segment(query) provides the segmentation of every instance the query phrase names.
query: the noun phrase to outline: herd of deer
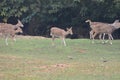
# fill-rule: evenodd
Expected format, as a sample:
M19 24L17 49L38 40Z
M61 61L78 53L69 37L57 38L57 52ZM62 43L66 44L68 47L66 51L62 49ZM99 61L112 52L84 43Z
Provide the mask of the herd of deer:
M108 38L111 45L112 43L111 39L112 41L113 39L112 34L115 30L120 28L120 24L119 20L116 20L112 23L108 23L96 22L92 22L91 20L87 20L84 22L89 23L91 29L90 34L90 39L92 39L92 43L94 43L94 38L97 37L95 36L99 34L99 39L102 40L102 43L105 43L104 39L106 34L107 36L108 34ZM22 33L22 31L21 27L23 27L23 25L20 21L19 19L18 22L16 25L14 25L6 23L0 23L0 35L4 36L5 38L5 42L7 46L8 44L7 39L9 38L7 37L12 37L13 40L16 41L15 37L16 33L20 33L18 32ZM50 30L50 34L52 37L53 46L54 44L55 37L57 37L61 38L64 45L65 47L66 45L65 39L68 34L72 34L71 35L73 34L72 30L72 26L71 28L67 28L67 31L66 31L63 29L56 27L52 27Z
M120 24L119 20L115 20L114 22L110 24L110 23L95 22L92 22L91 20L87 20L84 22L89 23L91 29L90 34L90 39L92 39L92 43L94 43L94 39L99 33L99 39L102 40L102 43L105 43L104 39L106 34L107 36L108 34L109 41L111 45L112 43L111 39L112 41L113 39L112 34L115 30L120 28ZM56 27L52 27L51 30L50 36L51 34L53 42L54 40L54 38L57 37L61 38L64 44L64 46L66 46L65 37L69 34L73 35L71 34L73 34L72 29L72 27L68 29L67 27L67 31L64 30ZM103 38L101 38L102 36L103 34ZM54 41L53 44L54 46Z
M98 33L99 35L99 39L102 40L103 40L102 43L104 43L104 40L106 33L108 36L110 44L112 44L112 41L110 40L113 40L112 34L115 30L120 28L120 24L119 20L115 20L113 23L109 23L95 22L90 21L92 20L87 20L84 22L89 22L90 27L92 30L90 32L90 39L93 39L92 43L93 42L94 44L94 38ZM103 35L103 38L100 37Z
M16 33L20 33L18 32L22 33L22 29L19 27L23 27L23 25L19 19L18 22L16 25L14 25L6 23L0 23L0 35L4 37L5 37L5 42L7 46L8 44L8 42L7 41L10 36L14 41L16 41L15 37Z

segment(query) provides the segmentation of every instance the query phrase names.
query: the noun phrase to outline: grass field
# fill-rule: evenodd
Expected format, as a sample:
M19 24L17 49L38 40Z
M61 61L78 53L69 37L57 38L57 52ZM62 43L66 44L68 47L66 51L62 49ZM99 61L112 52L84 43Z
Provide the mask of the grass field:
M61 46L61 42L58 38L55 42L56 45L54 46L51 45L51 39L31 38L17 38L17 42L13 42L9 39L9 44L10 45L6 46L4 40L0 38L0 80L120 80L120 40L115 40L113 41L113 45L107 44L101 44L99 40L96 40L96 44L92 44L90 40L88 39L66 39L67 45L66 47L62 45Z

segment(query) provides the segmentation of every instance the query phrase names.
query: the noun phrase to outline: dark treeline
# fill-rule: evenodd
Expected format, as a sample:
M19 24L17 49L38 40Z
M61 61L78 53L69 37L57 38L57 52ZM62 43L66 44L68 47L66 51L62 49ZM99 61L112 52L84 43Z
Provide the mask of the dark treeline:
M0 5L0 21L2 22L15 23L18 18L24 23L25 27L23 28L24 32L24 34L30 35L34 35L45 36L49 37L49 31L52 26L56 26L61 28L66 29L66 27L71 27L72 25L74 34L72 37L73 38L88 38L89 36L90 27L89 26L86 22L85 24L85 20L90 19L93 21L97 21L101 22L112 23L114 20L119 19L120 21L120 0L1 0ZM120 38L120 29L114 32L113 35L114 38Z

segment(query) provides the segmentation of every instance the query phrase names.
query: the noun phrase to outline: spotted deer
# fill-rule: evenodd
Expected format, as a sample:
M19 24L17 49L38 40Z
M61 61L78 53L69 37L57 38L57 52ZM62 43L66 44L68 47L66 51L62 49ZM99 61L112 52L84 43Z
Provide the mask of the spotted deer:
M19 27L24 27L24 26L20 20L19 19L16 25L5 23L0 23L0 27L1 25L0 29L2 27L12 28L10 27L14 28Z
M2 33L2 36L5 37L5 42L7 46L8 44L8 39L9 37L13 39L15 41L16 41L16 37L15 39L16 33L23 33L22 29L19 27L15 29L10 28L12 29L8 29L4 28L0 30L0 33Z
M112 41L110 40L113 40L112 34L116 29L120 28L120 24L119 20L116 20L112 23L111 24L109 23L95 22L90 21L92 20L86 20L87 23L88 21L91 28L93 32L94 31L94 35L92 31L91 33L90 31L90 36L92 36L93 42L94 44L94 37L98 34L100 34L100 37L103 33L103 41L104 39L104 35L107 34L109 39L110 44L112 44Z
M7 44L8 46L8 42L7 41L9 37L12 37L14 41L15 40L16 42L15 35L15 34L19 32L22 33L22 29L19 27L23 27L23 25L20 21L19 19L18 22L16 25L14 25L6 23L0 23L0 34L5 37L6 46Z
M52 37L53 46L54 44L55 37L57 37L61 38L64 45L65 47L66 45L65 39L68 34L72 34L71 35L73 34L72 30L72 26L71 28L67 28L67 31L64 30L60 28L56 27L52 27L50 30L50 34Z

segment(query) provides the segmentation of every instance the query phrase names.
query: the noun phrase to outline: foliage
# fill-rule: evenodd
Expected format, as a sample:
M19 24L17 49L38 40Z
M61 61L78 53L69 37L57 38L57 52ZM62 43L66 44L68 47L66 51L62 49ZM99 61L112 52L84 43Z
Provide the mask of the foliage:
M28 34L37 35L48 35L49 31L49 28L52 26L57 26L63 28L70 27L68 26L73 26L75 31L78 31L74 33L80 34L84 34L85 33L80 33L81 30L84 30L84 26L86 29L86 30L82 32L88 32L89 28L87 26L86 28L87 24L85 22L86 19L90 19L94 21L109 22L111 23L112 22L116 19L120 19L120 1L118 0L2 0L0 4L0 17L3 17L4 22L5 21L12 16L19 18L21 18L23 23L28 23L28 25L26 29ZM33 26L31 25L36 24ZM76 30L80 29L79 30L79 31ZM42 28L42 32L41 30ZM34 24L31 24L32 23Z
M38 11L37 10L36 5L38 4L34 3L32 3L36 1L28 0L2 0L0 4L0 16L4 17L4 21L7 22L7 19L13 16L16 17L20 18L21 17L25 15L26 14L30 14L28 15L27 16L27 17L34 12Z

